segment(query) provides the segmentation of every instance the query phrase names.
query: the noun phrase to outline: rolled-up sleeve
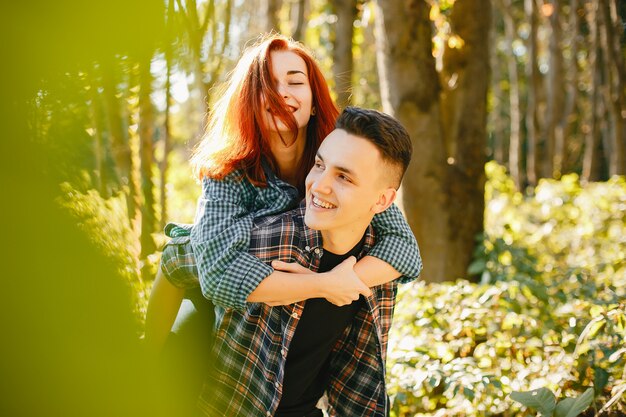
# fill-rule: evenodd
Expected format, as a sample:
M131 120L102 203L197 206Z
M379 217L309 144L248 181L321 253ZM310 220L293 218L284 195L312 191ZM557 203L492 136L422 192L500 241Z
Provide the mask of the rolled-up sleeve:
M199 283L197 267L195 257L190 240L190 236L182 236L173 238L167 243L163 249L160 266L166 278L176 287L186 289L199 287Z
M404 283L410 282L418 277L422 270L422 261L418 245L414 235L406 220L396 205L394 204L383 212L375 215L372 224L374 228L376 236L376 243L368 255L381 259L393 267L402 275L399 279L399 282Z

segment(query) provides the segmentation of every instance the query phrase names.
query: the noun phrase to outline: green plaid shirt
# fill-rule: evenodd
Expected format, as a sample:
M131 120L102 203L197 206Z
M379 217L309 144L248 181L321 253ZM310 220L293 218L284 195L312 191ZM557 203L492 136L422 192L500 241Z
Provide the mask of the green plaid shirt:
M166 234L174 237L173 244L186 239L184 235L191 233L191 243L195 257L187 269L181 259L185 255L164 249L161 267L172 283L183 288L198 286L198 282L205 297L225 308L244 309L249 295L261 281L274 271L270 266L260 261L249 252L252 226L255 218L281 213L296 207L300 201L296 188L277 178L270 170L266 169L268 181L266 187L255 187L245 177L242 171L234 171L222 180L204 179L194 225L183 225L169 224L166 228ZM392 266L402 275L401 282L409 281L420 275L422 262L416 240L409 226L395 203L384 212L376 215L372 223L377 235L377 243L368 254L384 261ZM172 263L170 256L177 258Z
M214 356L217 360L215 369L208 378L199 400L200 409L208 416L272 416L281 398L284 367L290 344L306 302L302 302L285 306L272 307L261 303L247 303L243 310L216 306L217 328ZM383 417L388 415L389 407L385 384L385 363L389 329L391 325L398 280L374 288L372 294L333 347L330 365L331 382L327 388L331 416L370 416ZM266 264L275 259L298 263L314 271L318 268L323 251L320 233L306 227L304 223L304 203L298 209L282 214L257 219L252 226L250 254ZM194 258L189 243L189 237L179 237L165 249L169 252L170 266L175 268L177 261L182 270L193 270ZM366 232L363 248L359 258L368 254L374 244L373 229L371 225Z

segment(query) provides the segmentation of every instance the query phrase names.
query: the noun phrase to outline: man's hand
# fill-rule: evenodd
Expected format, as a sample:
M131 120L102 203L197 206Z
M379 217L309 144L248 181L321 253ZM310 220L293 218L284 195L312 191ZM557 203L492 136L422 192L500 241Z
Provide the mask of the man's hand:
M320 278L324 279L324 297L330 302L338 306L347 305L358 299L361 294L367 297L372 294L371 290L361 281L354 271L354 266L356 262L356 258L352 255L330 271L322 274Z

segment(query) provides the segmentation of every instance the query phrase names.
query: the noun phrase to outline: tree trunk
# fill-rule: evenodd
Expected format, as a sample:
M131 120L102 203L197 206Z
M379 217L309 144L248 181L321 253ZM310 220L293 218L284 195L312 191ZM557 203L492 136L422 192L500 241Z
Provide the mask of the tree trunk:
M549 4L552 6L552 13L548 17L550 24L551 34L549 42L549 56L550 62L546 88L548 97L547 102L547 139L546 154L543 159L543 176L550 178L553 177L559 178L561 174L560 166L561 162L560 155L557 156L556 130L562 115L565 100L564 95L565 90L563 77L564 71L563 59L561 47L562 33L559 2L555 0L551 0Z
M527 90L526 115L525 123L526 127L527 142L526 163L526 176L527 180L530 185L536 185L538 176L537 167L538 160L537 155L538 130L537 121L537 92L539 88L537 62L537 10L535 0L524 0L526 17L530 20L530 31L527 44L527 59L526 68Z
M452 115L451 122L443 127L455 152L452 156L451 176L448 180L448 188L451 197L450 206L450 228L453 232L448 239L449 255L456 254L459 264L449 265L447 277L453 279L464 276L472 259L474 244L477 236L483 231L484 217L484 191L487 136L486 127L487 112L486 107L489 82L489 33L491 14L491 4L489 0L458 0L454 5L450 17L451 29L465 42L462 48L452 48L447 45L444 50L442 76L446 85L442 99L442 110ZM456 77L456 85L450 81Z
M510 174L518 189L522 191L522 186L524 182L522 177L521 160L522 151L521 140L521 119L520 98L519 75L517 59L514 54L509 53L507 57L507 66L509 77L509 98L510 120L509 159L509 168ZM511 52L513 49L513 42L516 37L516 29L514 20L511 12L512 4L511 0L505 0L504 7L502 8L505 28L505 36L508 41L508 46Z
M108 129L113 159L115 163L116 170L119 182L125 189L127 197L126 201L128 216L130 222L137 218L139 210L139 205L137 201L139 193L139 189L136 178L133 172L133 168L132 153L130 145L130 140L124 120L126 116L123 104L117 95L117 88L116 75L118 72L112 59L107 59L102 64L103 88L103 95Z
M305 22L304 15L305 17L306 0L297 0L292 2L292 21L296 23L293 24L294 30L293 28L292 35L293 39L297 41L302 41L303 37Z
M144 259L156 250L155 242L152 237L152 233L154 233L156 224L153 175L154 153L153 149L154 129L154 111L150 96L152 89L152 76L150 71L151 59L151 55L147 54L141 60L139 64L139 123L140 157L141 188L143 199L143 203L141 209L141 234L140 238L141 246L141 258Z
M104 125L101 98L98 91L99 87L96 76L89 77L91 82L90 89L91 111L92 126L94 134L94 150L97 188L100 194L105 198L110 197L108 172L107 167L107 147L106 137L104 133Z
M577 58L579 30L578 7L579 0L570 0L570 5L568 30L570 41L570 51L569 58L566 65L567 71L566 91L564 108L559 121L555 128L555 155L554 166L555 172L562 174L569 171L567 164L566 138L571 140L572 123L571 118L574 112L575 107L578 95L578 67Z
M590 42L589 65L591 76L591 112L590 128L585 140L585 145L582 177L587 181L596 181L600 179L601 175L602 131L603 108L602 95L600 91L602 84L602 56L600 44L600 36L597 23L598 13L598 3L591 5L587 17L590 30Z
M428 281L443 281L465 276L474 245L476 234L482 230L482 211L474 197L482 197L485 140L485 98L487 86L487 45L490 4L485 1L459 0L454 7L458 9L452 19L458 32L465 40L468 51L450 56L450 63L458 73L458 92L451 94L449 104L457 109L454 119L457 124L452 131L464 133L463 140L453 134L459 148L455 167L451 166L444 146L439 93L441 88L432 53L432 35L429 17L430 7L425 0L416 0L407 2L378 1L376 5L376 25L377 59L383 107L386 112L395 116L407 129L413 141L413 158L404 180L404 206L407 218L418 240L424 260L423 278ZM467 27L456 20L463 12L467 21ZM460 226L460 218L473 225ZM469 63L468 56L477 56L476 60ZM484 66L475 65L480 60ZM467 85L476 82L476 87ZM452 181L461 181L458 186Z
M493 158L499 165L507 165L507 148L508 142L507 138L506 117L508 110L504 98L504 93L501 80L505 77L500 62L502 58L498 52L498 48L490 48L490 64L492 76L491 88L492 94L492 101L491 110L488 115L488 124L492 126L491 143ZM501 14L494 8L494 14L490 31L490 45L496 45L496 39L499 37L498 28L502 20ZM511 55L508 52L507 56Z
M601 0L600 8L603 15L602 21L604 25L603 47L607 63L606 68L608 75L607 79L606 100L609 113L613 124L610 138L609 175L626 175L626 70L624 64L624 58L620 49L620 39L623 29L617 10L616 0Z
M279 14L281 7L281 0L262 0L263 6L262 8L265 12L265 31L268 32L274 31L280 33L280 25Z
M165 103L166 103L164 114L163 139L163 155L160 164L160 209L161 213L160 220L160 228L163 229L168 219L167 200L167 186L168 159L171 148L171 131L170 127L171 105L172 100L171 91L171 77L173 61L173 47L172 45L174 32L174 0L169 0L168 4L167 23L167 36L164 51L166 63Z
M331 2L333 10L337 17L333 39L333 63L332 68L338 107L343 108L351 104L352 91L353 55L352 50L353 43L354 21L357 15L357 11L356 0L336 0Z

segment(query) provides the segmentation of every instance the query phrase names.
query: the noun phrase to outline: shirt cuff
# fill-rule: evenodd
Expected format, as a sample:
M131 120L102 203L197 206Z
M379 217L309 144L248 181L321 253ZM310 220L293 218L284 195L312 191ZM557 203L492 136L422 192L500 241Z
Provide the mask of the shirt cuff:
M366 255L375 257L389 264L402 275L398 278L398 282L403 283L408 283L418 278L422 270L422 261L419 250L416 244L407 251L407 245L406 240L395 236L385 236L383 240L377 241L373 248ZM402 260L397 254L403 253Z
M201 280L201 286L204 296L223 308L230 308L238 310L244 310L247 304L247 300L250 294L255 290L262 280L274 272L274 269L251 254L242 252L238 254L235 260L231 263L231 267L226 269L217 286L212 290L209 283Z
M189 236L185 236L171 239L165 246L163 250L160 265L161 270L168 281L176 287L186 289L195 288L199 286L198 273L194 254L189 241Z

